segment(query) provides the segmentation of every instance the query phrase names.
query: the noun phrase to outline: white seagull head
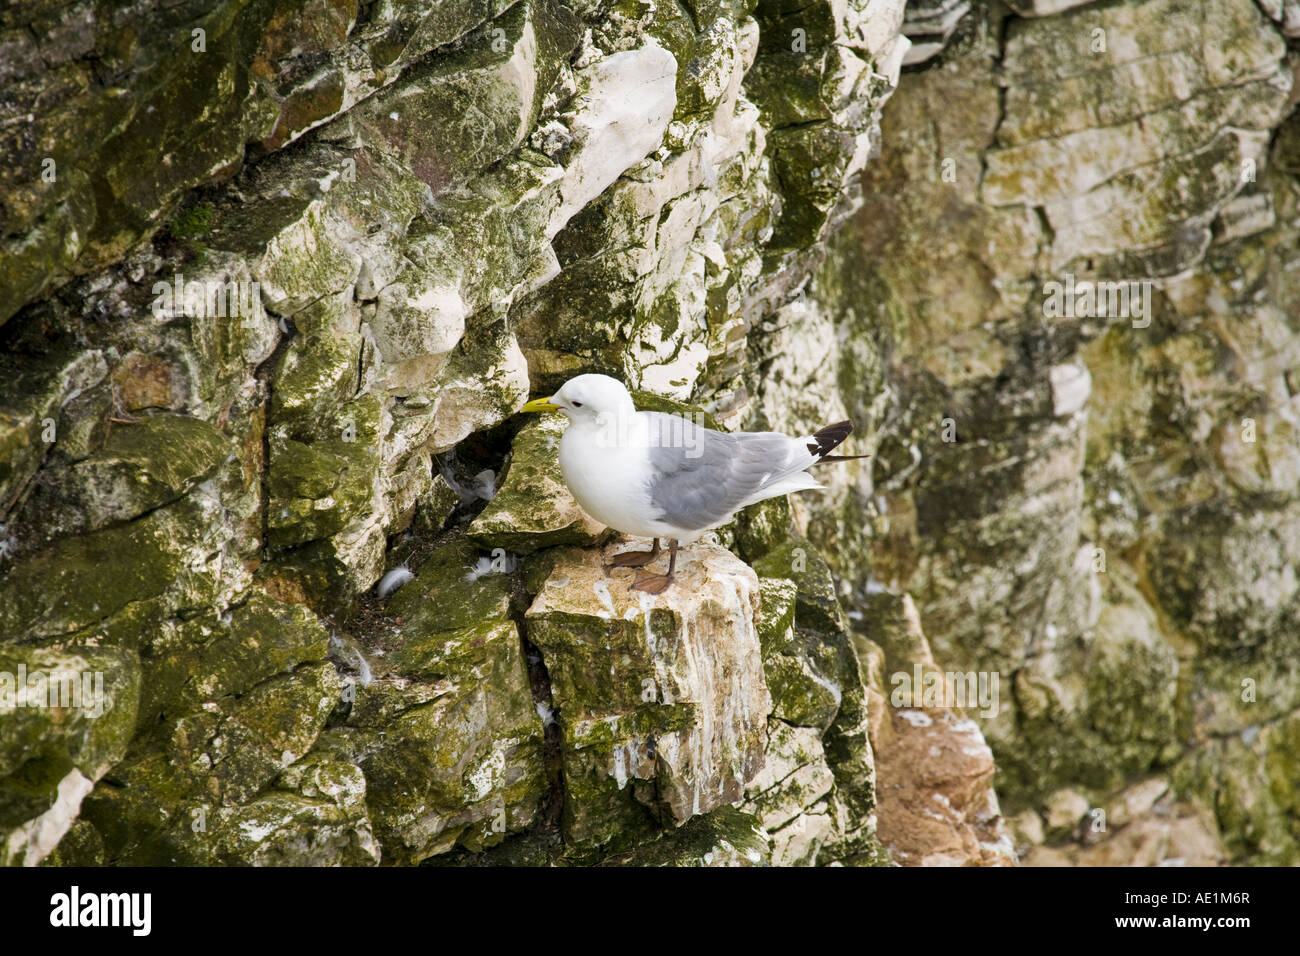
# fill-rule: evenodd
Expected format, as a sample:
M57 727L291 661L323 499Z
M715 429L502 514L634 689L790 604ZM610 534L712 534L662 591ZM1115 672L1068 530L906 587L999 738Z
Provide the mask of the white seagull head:
M623 384L611 377L600 374L583 374L569 380L552 397L545 399L537 399L526 404L522 410L528 412L561 410L573 424L589 423L598 424L613 422L635 413L635 408L631 395Z

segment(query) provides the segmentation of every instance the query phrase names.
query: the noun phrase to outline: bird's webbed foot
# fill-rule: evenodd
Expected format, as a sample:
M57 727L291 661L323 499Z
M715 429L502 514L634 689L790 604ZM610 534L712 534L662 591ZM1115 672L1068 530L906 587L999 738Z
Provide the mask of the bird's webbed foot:
M673 573L661 574L655 574L642 570L637 573L636 578L629 589L641 591L653 595L658 595L664 592L675 579Z
M649 564L657 558L661 552L659 539L655 538L652 549L648 552L634 551L626 552L615 556L605 563L605 569L616 568L642 568Z

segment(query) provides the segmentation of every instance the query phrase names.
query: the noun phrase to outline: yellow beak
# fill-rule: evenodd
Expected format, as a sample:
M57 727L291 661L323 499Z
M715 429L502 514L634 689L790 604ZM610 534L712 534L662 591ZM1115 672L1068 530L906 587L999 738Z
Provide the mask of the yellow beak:
M530 401L521 408L521 412L536 412L557 411L561 410L561 406L555 404L548 398L541 398Z

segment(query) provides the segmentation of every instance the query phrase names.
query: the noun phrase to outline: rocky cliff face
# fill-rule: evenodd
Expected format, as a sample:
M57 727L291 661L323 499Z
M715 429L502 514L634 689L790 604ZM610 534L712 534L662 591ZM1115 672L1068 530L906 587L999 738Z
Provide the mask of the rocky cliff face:
M969 17L930 68L906 78L885 111L883 155L863 173L868 203L845 239L864 271L852 301L858 323L889 342L891 391L870 519L856 526L865 558L840 561L844 546L827 548L836 572L866 589L874 580L911 594L941 664L1001 672L1009 685L1000 716L982 725L998 760L997 792L1019 825L1021 850L1046 840L1057 849L1030 859L1152 863L1172 859L1294 863L1297 859L1298 613L1300 406L1296 385L1300 200L1296 75L1300 6L1210 0L1193 6L1153 3L1020 3ZM1053 309L1051 283L1110 281L1150 298L1147 310Z
M0 510L0 674L101 675L100 709L43 707L31 682L0 704L0 859L12 863L233 863L980 864L1172 858L1293 861L1298 851L1300 503L1295 388L1300 167L1294 4L1211 0L1192 13L1163 2L986 5L879 0L594 3L542 0L387 3L199 0L177 4L32 3L0 14ZM827 474L827 492L759 506L683 557L680 585L652 601L600 566L619 544L575 507L556 471L556 423L519 421L517 408L582 370L622 377L645 407L704 413L719 427L799 430L853 416L857 451L875 455ZM1049 307L1046 285L1069 275L1147 289L1151 308L1138 316ZM961 670L993 692L988 700L896 699L899 677Z

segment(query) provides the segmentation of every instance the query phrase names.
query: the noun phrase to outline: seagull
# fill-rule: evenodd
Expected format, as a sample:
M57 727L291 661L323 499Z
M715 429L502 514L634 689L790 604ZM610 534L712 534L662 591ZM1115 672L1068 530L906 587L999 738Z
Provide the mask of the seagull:
M704 427L685 416L638 410L626 387L614 378L599 374L583 374L572 378L551 397L535 399L522 407L524 412L563 412L570 420L559 444L559 462L564 479L578 504L595 520L627 535L654 539L651 551L619 554L605 566L639 569L631 588L658 596L673 582L678 548L729 521L738 510L763 500L793 492L822 488L806 470L817 463L870 457L829 454L853 431L850 420L832 424L808 436L795 438L774 432L721 432ZM666 575L642 570L661 555L660 539L669 541L669 561Z

